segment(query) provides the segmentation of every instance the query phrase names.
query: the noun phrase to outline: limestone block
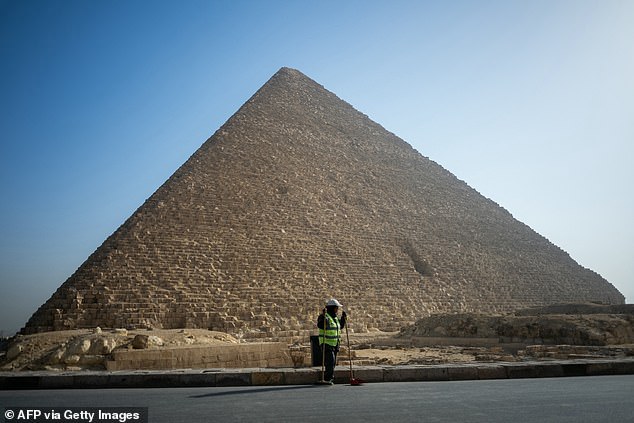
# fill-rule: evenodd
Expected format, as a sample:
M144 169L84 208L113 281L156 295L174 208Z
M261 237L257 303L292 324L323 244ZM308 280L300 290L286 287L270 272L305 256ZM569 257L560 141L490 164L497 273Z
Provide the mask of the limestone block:
M61 346L54 351L48 356L47 360L48 364L52 364L53 365L62 363L63 359L66 354L66 350L65 347Z
M163 341L160 337L153 335L145 335L139 334L134 337L132 343L133 349L146 349L155 346L161 346L165 343Z
M256 371L251 373L251 381L252 385L280 385L284 383L284 372L260 371Z
M123 369L125 369L126 368L120 365L122 364L113 360L107 360L109 361L105 361L105 366L107 371L115 371Z
M233 372L234 373L224 372L226 373L216 374L216 386L247 386L251 385L251 378L249 373Z
M86 354L90 350L91 344L91 340L86 338L76 338L70 342L66 349L66 355L81 355Z
M88 354L80 356L78 363L82 365L91 366L101 366L104 364L105 360L104 356L100 355L89 355Z
M68 365L71 365L78 364L81 358L80 356L75 354L76 355L65 355L63 358L63 362Z
M232 348L227 347L225 351L220 351L216 354L216 358L219 363L235 363L239 362L239 354L237 350Z
M421 380L430 381L445 381L449 380L448 372L446 367L442 366L428 366L420 368Z
M449 380L473 380L478 378L478 368L474 366L461 365L461 366L448 367L448 374Z
M7 361L9 361L13 360L19 356L20 354L24 349L23 345L19 343L14 343L16 344L11 345L7 351L6 356Z
M291 385L312 384L319 380L321 374L319 370L313 369L295 369L291 372L287 371L285 373L285 383Z
M483 380L488 379L503 379L507 378L507 374L506 370L503 366L497 365L488 365L484 366L478 366L477 369L478 378Z
M634 373L634 361L628 361L614 362L610 361L610 362L597 363L593 362L588 363L586 367L586 375L600 375L623 374L630 374Z
M383 369L383 373L384 381L389 382L395 382L416 381L423 380L423 368L418 366L400 366L398 367L387 367Z
M110 354L117 346L117 342L116 338L112 337L101 336L92 340L89 350L88 349L87 354L98 355Z

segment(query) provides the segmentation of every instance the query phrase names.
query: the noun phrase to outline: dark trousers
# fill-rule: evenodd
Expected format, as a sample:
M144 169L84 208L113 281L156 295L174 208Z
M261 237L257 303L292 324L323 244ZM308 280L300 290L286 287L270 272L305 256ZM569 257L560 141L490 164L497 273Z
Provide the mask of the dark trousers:
M323 362L325 367L324 372L324 381L332 381L334 378L334 370L336 362L337 354L340 348L334 347L326 344L322 345L324 352L325 357Z

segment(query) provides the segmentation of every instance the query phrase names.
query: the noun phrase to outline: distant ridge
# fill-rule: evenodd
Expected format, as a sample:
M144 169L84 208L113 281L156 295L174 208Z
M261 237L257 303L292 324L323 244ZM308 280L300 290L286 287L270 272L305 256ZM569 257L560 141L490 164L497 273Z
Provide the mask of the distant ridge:
M23 333L97 326L105 327L210 328L250 338L290 338L304 336L313 328L316 314L326 299L333 296L343 302L352 317L352 328L359 331L375 328L391 330L438 312L505 312L563 302L598 302L622 305L624 296L601 276L577 264L569 255L412 147L297 70L283 67L263 86L148 199L80 267L27 322Z

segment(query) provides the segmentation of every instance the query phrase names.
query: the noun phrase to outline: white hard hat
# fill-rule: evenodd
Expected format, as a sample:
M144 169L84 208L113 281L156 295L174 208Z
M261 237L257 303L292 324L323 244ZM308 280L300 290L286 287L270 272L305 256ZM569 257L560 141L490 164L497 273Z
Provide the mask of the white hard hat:
M342 307L342 304L337 301L337 300L333 298L334 299L330 299L326 304L326 306L331 306Z

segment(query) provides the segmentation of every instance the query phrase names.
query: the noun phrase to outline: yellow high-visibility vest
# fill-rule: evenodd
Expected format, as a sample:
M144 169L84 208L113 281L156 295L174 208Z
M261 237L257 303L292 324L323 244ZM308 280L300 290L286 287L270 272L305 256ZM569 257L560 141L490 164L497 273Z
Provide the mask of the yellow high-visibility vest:
M337 317L332 317L327 313L325 313L324 325L324 329L319 329L319 344L321 345L325 342L326 344L334 347L338 345L340 337L340 332L341 332L339 320Z

